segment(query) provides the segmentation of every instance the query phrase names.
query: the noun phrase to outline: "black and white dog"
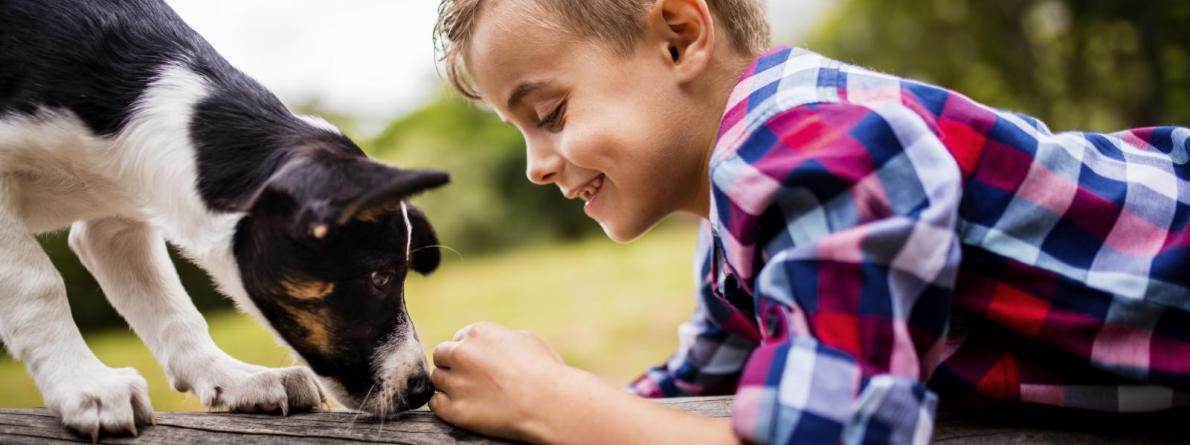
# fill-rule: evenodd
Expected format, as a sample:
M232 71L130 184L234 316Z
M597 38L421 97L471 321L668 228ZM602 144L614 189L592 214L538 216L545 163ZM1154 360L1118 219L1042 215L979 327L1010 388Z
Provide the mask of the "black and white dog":
M406 271L433 272L440 260L435 234L423 214L404 201L413 194L446 184L445 172L395 169L370 161L356 145L325 121L294 115L272 94L230 65L160 0L0 0L0 334L9 351L27 366L49 407L69 427L84 434L131 433L153 417L144 379L133 369L110 369L89 350L72 320L62 280L34 236L70 226L70 245L101 285L105 295L159 360L176 390L193 392L207 407L272 412L315 408L324 402L322 387L347 407L384 414L420 406L432 396L425 360L402 297ZM310 366L274 369L243 363L223 353L211 340L206 323L187 296L168 257L167 240L208 271L221 290L266 324Z

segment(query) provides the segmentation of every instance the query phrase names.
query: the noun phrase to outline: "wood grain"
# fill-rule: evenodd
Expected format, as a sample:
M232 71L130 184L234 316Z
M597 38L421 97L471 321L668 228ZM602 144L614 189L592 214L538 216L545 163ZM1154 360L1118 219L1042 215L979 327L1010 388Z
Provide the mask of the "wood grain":
M159 413L156 426L145 427L139 437L102 437L100 443L135 444L218 443L223 444L333 444L362 443L393 444L495 444L508 443L452 428L424 409L384 418L342 411L330 411L295 414L288 417L222 413ZM1133 444L1190 444L1190 409L1151 414L1115 415L1057 410L1014 407L1010 409L956 410L944 408L940 414L934 436L935 442L963 444L1024 443L1028 444L1059 443L1065 445L1109 442L1114 445ZM0 409L0 444L89 443L90 439L77 436L64 429L56 418L44 410ZM731 397L707 397L662 400L658 402L675 408L713 417L730 417Z

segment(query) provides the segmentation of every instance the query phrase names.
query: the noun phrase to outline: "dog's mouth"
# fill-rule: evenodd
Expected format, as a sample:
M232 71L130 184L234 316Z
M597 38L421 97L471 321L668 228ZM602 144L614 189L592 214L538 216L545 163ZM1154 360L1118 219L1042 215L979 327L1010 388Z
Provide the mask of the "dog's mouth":
M402 380L396 377L375 383L366 392L359 394L351 394L335 379L323 378L323 385L334 399L345 408L382 416L398 413L418 408L426 404L435 392L427 372L419 372L414 375Z
M361 394L362 387L356 386L354 394L346 394L346 391L335 391L338 387L332 389L332 394L345 396L339 401L346 406L358 410L380 415L385 415L417 408L425 404L433 394L434 390L429 378L427 362L411 322L407 318L398 330L391 335L372 355L371 366L373 381L369 388Z

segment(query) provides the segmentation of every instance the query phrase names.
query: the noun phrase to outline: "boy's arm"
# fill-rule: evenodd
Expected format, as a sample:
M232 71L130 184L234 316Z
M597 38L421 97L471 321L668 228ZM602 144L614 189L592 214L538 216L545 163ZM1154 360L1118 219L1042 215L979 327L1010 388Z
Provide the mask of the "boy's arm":
M571 394L560 393L553 413L545 413L549 418L527 436L533 442L551 444L650 444L669 443L694 445L699 444L716 444L723 445L740 443L734 433L729 419L715 419L677 410L627 393L582 370L570 368L571 377L562 379L571 382L586 381L573 386L577 391Z
M715 205L732 207L725 217L720 235L732 237L742 253L754 248L764 264L747 273L758 299L758 312L767 336L746 364L733 408L733 430L746 441L760 443L927 443L932 433L936 396L922 384L936 365L944 339L961 250L955 231L962 184L959 169L941 141L918 115L896 103L873 108L844 104L824 104L800 107L778 114L753 133L736 154L721 161L712 174L731 174L740 187Z
M565 365L554 351L532 334L489 323L480 323L466 327L451 341L438 346L433 353L436 368L431 376L437 391L429 405L439 417L456 426L493 436L550 444L644 444L667 443L700 444L738 444L727 419L713 419L675 410L635 396L608 384L588 373Z
M707 306L709 301L715 302L711 292L714 283L711 271L712 252L710 226L704 222L701 227L693 268L694 283L697 290L696 301L697 307L691 318L678 328L679 345L676 353L665 363L650 369L630 386L629 390L637 395L651 398L733 394L747 357L756 346L755 341L729 333L719 325L720 321L713 319Z

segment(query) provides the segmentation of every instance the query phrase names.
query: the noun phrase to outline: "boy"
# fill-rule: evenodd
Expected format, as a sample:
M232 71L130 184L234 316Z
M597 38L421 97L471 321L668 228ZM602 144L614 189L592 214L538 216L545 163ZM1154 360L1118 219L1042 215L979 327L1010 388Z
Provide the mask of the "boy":
M1190 383L1190 171L1186 128L1148 128L1112 134L1052 133L1034 118L987 108L953 92L835 62L801 49L768 50L762 6L756 0L444 0L438 31L450 77L464 93L483 100L526 137L529 179L586 201L585 211L616 241L631 241L670 212L690 212L706 219L698 261L699 309L682 329L680 350L667 364L650 371L631 387L644 397L735 393L731 423L673 411L635 398L565 364L537 337L488 323L469 326L435 350L433 410L448 422L485 433L535 442L646 443L925 443L930 439L937 397L1016 401L1115 411L1155 410L1185 404Z

